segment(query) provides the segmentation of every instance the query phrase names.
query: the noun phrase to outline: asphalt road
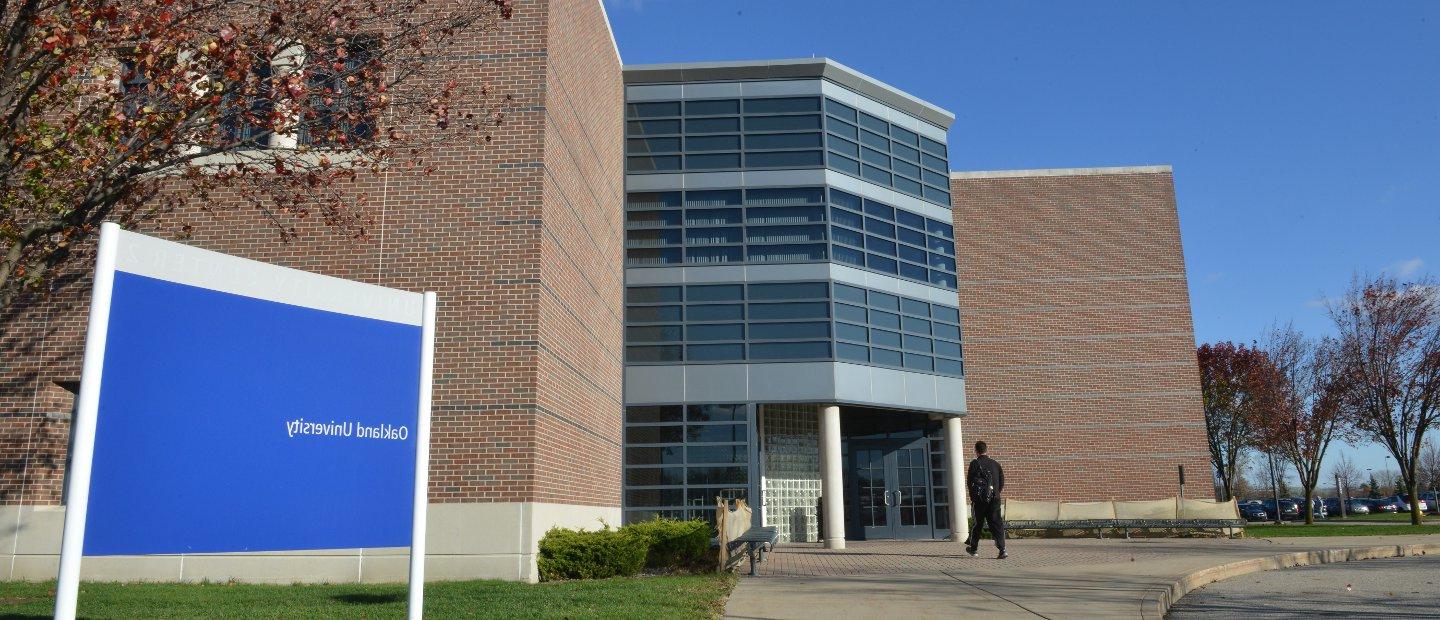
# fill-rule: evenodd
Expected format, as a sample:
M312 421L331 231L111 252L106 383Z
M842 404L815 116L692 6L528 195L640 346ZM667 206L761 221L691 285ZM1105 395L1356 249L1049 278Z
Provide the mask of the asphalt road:
M1193 591L1172 607L1166 617L1175 620L1224 617L1228 618L1343 616L1440 617L1440 554L1416 557L1368 560L1259 572L1224 580Z

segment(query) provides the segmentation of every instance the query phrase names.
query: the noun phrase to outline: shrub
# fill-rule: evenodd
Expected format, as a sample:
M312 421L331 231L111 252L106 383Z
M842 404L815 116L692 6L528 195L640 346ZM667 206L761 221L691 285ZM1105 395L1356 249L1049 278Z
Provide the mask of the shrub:
M538 567L541 579L547 581L566 579L590 579L634 575L645 565L648 542L646 538L630 532L612 530L607 526L599 531L581 531L559 528L550 529L539 543Z
M684 521L658 518L653 520L633 523L621 529L647 539L649 548L646 558L646 567L650 569L696 569L714 564L709 545L716 532L709 523L701 520Z

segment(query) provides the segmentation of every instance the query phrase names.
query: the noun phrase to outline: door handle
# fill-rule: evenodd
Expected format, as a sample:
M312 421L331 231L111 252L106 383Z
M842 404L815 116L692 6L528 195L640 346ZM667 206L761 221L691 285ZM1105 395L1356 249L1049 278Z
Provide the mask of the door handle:
M902 504L902 493L900 490L896 490L895 492L896 498L895 502L897 506Z
M894 505L891 502L890 491L885 491L883 494L883 499L885 507L890 507Z

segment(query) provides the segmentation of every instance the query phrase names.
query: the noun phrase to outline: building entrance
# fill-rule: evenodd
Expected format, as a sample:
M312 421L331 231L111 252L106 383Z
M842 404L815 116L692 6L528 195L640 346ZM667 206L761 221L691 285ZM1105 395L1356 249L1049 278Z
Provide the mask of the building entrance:
M917 539L930 538L934 535L929 474L928 440L923 437L909 440L863 440L851 442L853 478L851 497L864 539Z

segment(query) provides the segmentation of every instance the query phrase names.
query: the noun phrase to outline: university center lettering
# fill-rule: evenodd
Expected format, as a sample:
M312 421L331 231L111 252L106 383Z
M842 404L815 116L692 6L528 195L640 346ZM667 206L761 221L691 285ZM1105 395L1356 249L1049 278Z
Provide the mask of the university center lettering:
M308 421L303 418L284 421L287 436L292 439L298 435L307 435L402 441L408 439L408 427L383 424L368 426L352 421L337 422L333 421L322 422Z

